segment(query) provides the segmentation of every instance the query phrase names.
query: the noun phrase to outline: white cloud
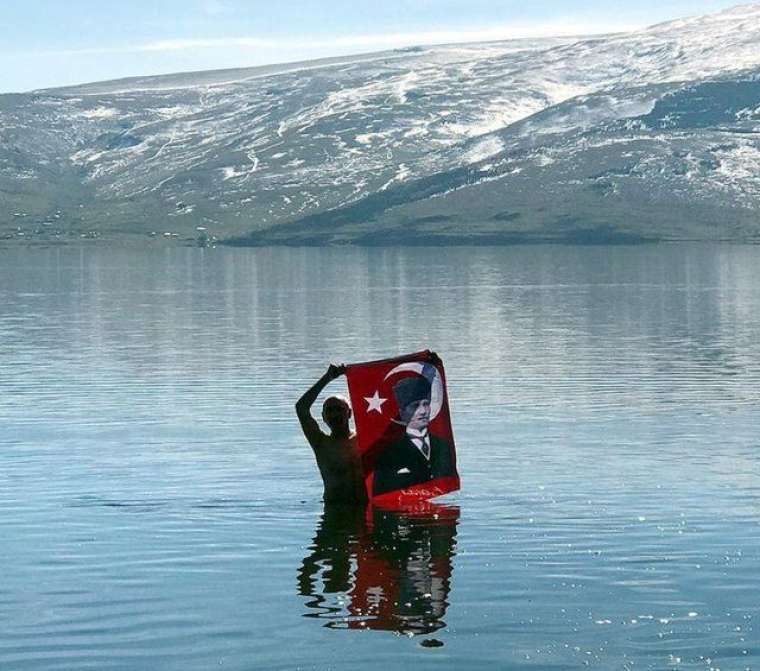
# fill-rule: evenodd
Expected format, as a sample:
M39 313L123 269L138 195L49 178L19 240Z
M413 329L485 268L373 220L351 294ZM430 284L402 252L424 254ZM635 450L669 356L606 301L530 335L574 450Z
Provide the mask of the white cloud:
M483 29L374 34L314 38L304 37L266 38L253 37L203 38L187 39L183 38L162 40L129 46L80 49L49 52L62 55L124 53L175 52L222 49L291 51L301 50L389 49L422 45L495 41L501 40L544 37L581 36L618 32L629 32L641 27L628 24L598 24L592 25L569 21L551 23L512 25Z
M136 46L123 51L136 52L162 52L185 51L201 49L211 49L235 47L251 49L265 48L270 49L277 46L277 41L255 38L211 38L209 39L183 39L163 40ZM290 48L292 44L284 43L283 46Z
M201 11L208 16L218 16L230 13L232 9L228 4L220 0L201 0L200 5Z

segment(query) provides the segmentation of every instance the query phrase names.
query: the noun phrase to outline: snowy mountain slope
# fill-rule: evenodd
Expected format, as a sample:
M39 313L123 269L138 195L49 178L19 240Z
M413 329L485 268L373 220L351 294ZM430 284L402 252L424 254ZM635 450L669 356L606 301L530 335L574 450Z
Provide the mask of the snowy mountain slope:
M731 80L614 90L558 105L472 144L500 146L501 150L475 162L404 183L339 208L244 237L243 244L290 243L311 244L318 241L379 243L392 239L406 243L465 242L475 227L478 237L517 242L552 240L577 241L623 241L665 239L754 239L759 237L760 177L760 73ZM585 123L577 123L579 103L583 105ZM654 94L659 98L653 106L649 101Z
M0 97L0 232L53 221L60 230L109 232L194 231L197 225L242 244L385 241L390 231L398 241L578 239L699 238L754 238L760 234L760 3L712 15L654 26L639 32L586 39L529 40L413 49L307 64L129 80Z

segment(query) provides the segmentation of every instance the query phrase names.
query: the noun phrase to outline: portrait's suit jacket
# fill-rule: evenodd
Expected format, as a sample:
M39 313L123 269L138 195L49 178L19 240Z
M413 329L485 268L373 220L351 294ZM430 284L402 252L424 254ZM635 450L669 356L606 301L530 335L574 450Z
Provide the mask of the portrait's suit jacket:
M446 441L429 433L431 451L429 462L407 435L387 447L378 458L373 479L373 496L396 490L403 489L441 477L450 477L456 474L452 454L451 445Z

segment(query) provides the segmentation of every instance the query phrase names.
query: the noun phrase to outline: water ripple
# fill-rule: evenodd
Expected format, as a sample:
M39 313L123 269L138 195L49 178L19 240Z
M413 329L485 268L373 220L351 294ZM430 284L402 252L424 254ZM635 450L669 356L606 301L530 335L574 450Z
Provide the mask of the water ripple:
M168 250L159 254L114 250L19 250L0 270L0 566L0 668L14 669L340 669L406 664L418 668L753 668L758 666L756 582L760 569L760 459L757 454L760 376L760 248L688 246L416 250ZM292 404L331 360L361 360L430 346L446 360L463 490L439 519L337 516L322 507L317 470L293 416Z

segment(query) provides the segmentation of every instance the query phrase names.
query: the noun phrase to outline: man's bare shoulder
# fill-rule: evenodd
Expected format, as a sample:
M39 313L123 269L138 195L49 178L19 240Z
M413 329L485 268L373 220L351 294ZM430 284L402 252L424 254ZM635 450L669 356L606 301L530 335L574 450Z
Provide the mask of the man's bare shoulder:
M321 432L320 447L326 449L337 448L342 450L346 449L350 452L356 451L357 446L357 440L356 433L353 433L346 437L337 437Z
M315 450L320 448L324 445L325 441L330 439L330 436L324 433L321 429L318 423L311 415L299 416L300 423L304 434L311 447L315 449Z

